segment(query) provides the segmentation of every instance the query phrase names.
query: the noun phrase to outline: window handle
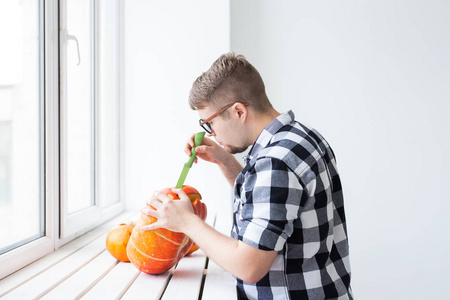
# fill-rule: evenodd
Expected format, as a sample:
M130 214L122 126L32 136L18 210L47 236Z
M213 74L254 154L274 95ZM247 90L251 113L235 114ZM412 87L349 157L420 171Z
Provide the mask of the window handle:
M81 61L79 46L79 43L77 37L73 35L67 34L67 40L72 40L76 42L77 49L78 61L77 66L80 65Z
M79 43L77 37L74 35L72 35L68 34L68 32L66 28L62 28L64 29L61 29L61 36L62 42L66 45L69 39L75 41L77 49L77 51L78 61L77 66L80 65L81 61L80 51L79 47Z

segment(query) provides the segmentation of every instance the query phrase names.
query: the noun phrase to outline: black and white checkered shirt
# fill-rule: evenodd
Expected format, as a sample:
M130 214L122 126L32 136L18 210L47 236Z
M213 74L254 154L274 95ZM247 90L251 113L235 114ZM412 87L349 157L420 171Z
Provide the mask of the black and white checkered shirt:
M350 284L350 272L348 242L341 185L333 151L323 137L316 131L295 121L294 112L290 111L279 116L266 127L256 141L245 160L245 167L236 179L234 191L234 216L232 237L259 249L279 251L269 273L255 284L250 284L236 278L239 299L353 299Z

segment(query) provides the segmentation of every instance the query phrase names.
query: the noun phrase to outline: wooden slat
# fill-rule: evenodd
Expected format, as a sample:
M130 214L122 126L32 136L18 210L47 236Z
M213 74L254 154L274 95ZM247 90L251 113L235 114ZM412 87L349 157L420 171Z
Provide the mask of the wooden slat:
M129 263L124 263L120 262L101 280L90 290L80 299L92 299L96 300L101 299L120 299L123 294L127 291L131 284L133 284L135 280L140 273L138 269ZM154 291L149 291L150 296Z
M83 266L93 259L102 252L104 251L106 234L104 234L92 242L56 264L23 284L9 293L5 295L4 299L25 299L38 298L44 295L78 270L82 266Z
M210 300L221 299L228 300L237 298L236 291L236 287L235 280L232 275L224 270L214 262L211 260L209 260L203 290L202 299ZM232 226L232 219L230 215L231 211L230 210L230 214L226 214L223 212L217 215L214 228L218 231L225 235L229 236Z
M152 275L141 272L138 277L131 286L122 297L123 300L135 300L144 299L148 300L155 299L155 300L159 299L164 291L166 286L172 275L172 270L171 270L159 275Z
M91 242L109 230L112 226L130 218L135 214L124 213L76 239L60 248L52 253L42 258L5 278L0 281L0 297L36 276L72 254L82 247Z
M209 260L203 291L202 299L209 300L231 300L237 298L236 291L236 286L235 281L231 274L227 272L217 265L213 261Z
M48 293L42 299L48 300L51 299L78 299L84 295L88 291L112 269L119 262L106 251L103 251L102 253L70 277Z
M222 212L217 214L216 219L214 224L214 228L221 233L227 236L229 236L232 228L232 219L231 215L225 214L225 212Z
M200 249L188 256L181 259L173 273L172 277L163 295L162 299L170 300L175 299L195 300L198 299L201 285L203 277L206 260L206 256L203 251Z

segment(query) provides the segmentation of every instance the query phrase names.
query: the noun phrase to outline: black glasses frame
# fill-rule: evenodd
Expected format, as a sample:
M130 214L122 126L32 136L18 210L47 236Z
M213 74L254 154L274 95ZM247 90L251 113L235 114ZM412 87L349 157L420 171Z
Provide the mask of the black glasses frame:
M209 122L213 120L215 118L220 115L233 105L241 102L237 101L227 105L222 108L205 120L201 119L199 120L199 124L207 133L211 134L213 133L211 125ZM241 103L245 106L247 106L250 104L246 103Z

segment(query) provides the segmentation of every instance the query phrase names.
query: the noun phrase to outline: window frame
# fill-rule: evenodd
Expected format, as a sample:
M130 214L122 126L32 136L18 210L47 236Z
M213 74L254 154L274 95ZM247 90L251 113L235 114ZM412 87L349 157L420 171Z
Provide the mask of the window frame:
M77 236L84 233L118 214L124 210L123 197L119 194L119 202L105 207L98 196L98 171L99 166L98 161L98 149L94 146L99 144L98 121L98 106L99 102L98 87L98 48L95 48L91 55L94 55L94 69L91 74L94 86L91 92L94 103L94 141L93 139L94 147L94 169L93 173L94 189L91 194L94 198L94 203L92 206L70 214L68 212L68 198L66 192L66 181L64 177L66 173L66 166L64 156L68 149L65 146L64 135L66 131L64 119L66 112L67 95L64 94L67 89L64 85L66 81L67 63L65 42L61 40L65 38L61 35L68 33L65 27L66 7L67 0L60 0L59 15L60 13L60 40L59 46L60 56L60 76L61 80L60 101L60 164L60 198L60 228L58 245L63 245ZM98 25L99 5L96 0L93 5L94 13L94 35L96 39L99 36L98 31ZM121 177L120 167L122 159L122 150L119 136L119 184ZM123 19L120 14L122 1L118 1L119 20ZM121 38L121 31L119 26L118 46L120 52ZM119 113L119 135L121 131L122 117ZM121 107L120 87L119 89L118 99L119 101L118 106ZM120 194L122 194L122 188L119 187ZM119 61L122 59L119 51Z
M85 214L79 214L75 213L65 221L80 222L80 218L96 216L96 220L85 226L74 226L62 236L61 232L65 222L63 216L64 199L62 199L61 187L61 136L62 132L61 123L60 70L60 13L61 3L66 0L40 0L39 5L40 33L42 37L40 43L40 92L41 126L43 141L41 145L41 199L44 205L44 236L36 239L0 255L0 279L7 276L50 253L72 240L124 211L123 168L124 164L123 125L123 113L119 113L119 175L119 202L105 209L95 206ZM122 69L123 61L122 57L123 7L123 2L119 0L119 49L119 75L118 102L119 112L123 112L122 87L123 78Z
M43 139L41 143L41 201L43 201L45 218L44 223L45 228L43 236L7 252L0 256L0 279L10 274L49 253L55 249L55 242L57 223L55 223L55 214L58 203L59 185L59 178L58 163L59 159L58 142L58 117L54 112L58 110L58 54L57 50L58 40L58 28L57 24L58 18L56 1L39 1L40 25L40 33L42 36L40 43L40 91L41 127Z

